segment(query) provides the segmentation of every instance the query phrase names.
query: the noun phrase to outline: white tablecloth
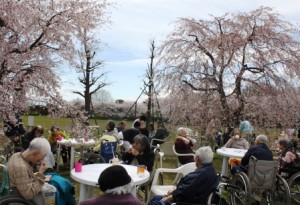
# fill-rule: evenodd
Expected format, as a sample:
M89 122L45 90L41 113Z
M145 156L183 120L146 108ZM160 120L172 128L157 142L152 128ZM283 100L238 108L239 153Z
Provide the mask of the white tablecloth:
M95 186L98 187L97 182L98 184L98 179L103 170L104 170L110 166L115 166L111 164L107 164L103 163L105 164L97 164L83 165L82 168L82 172L75 172L75 169L72 169L71 174L71 178L80 183L80 187L79 202L89 198L93 197L93 190ZM136 166L121 164L126 170L132 179L133 186L132 193L132 194L136 195L136 185L139 185L144 183L148 181L150 176L150 174L146 169L144 176L138 176L137 173L137 168Z

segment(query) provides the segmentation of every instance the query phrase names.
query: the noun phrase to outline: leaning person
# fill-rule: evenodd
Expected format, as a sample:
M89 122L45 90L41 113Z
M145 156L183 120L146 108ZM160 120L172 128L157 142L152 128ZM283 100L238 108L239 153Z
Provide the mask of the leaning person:
M43 160L47 154L51 152L50 145L47 139L38 137L33 139L30 143L29 147L23 152L16 153L11 156L8 162L7 166L9 173L10 180L10 184L12 188L12 195L20 195L24 198L33 202L38 205L44 205L44 200L43 195L41 191L44 184L45 177L43 175L47 167ZM39 171L34 175L34 169L33 167L40 163Z
M115 165L109 167L102 172L99 177L98 182L100 189L104 194L100 196L83 201L78 204L81 205L96 205L101 204L106 205L104 204L115 205L143 205L143 203L130 193L132 189L131 177L128 174L125 168L119 165Z
M195 171L188 174L181 179L177 185L176 190L170 190L167 195L158 195L153 197L148 205L163 205L163 204L167 205L171 204L175 202L179 204L179 202L183 203L192 204L206 204L209 196L212 192L216 190L219 182L218 176L217 175L212 164L213 158L213 152L210 146L205 146L207 147L202 147L197 150L195 154L196 155L195 160L196 167L197 167Z
M150 145L146 136L141 134L139 134L134 137L132 146L125 152L122 158L122 159L126 164L137 165L144 165L150 173L152 171L154 163L154 159L155 157L154 152L150 149Z

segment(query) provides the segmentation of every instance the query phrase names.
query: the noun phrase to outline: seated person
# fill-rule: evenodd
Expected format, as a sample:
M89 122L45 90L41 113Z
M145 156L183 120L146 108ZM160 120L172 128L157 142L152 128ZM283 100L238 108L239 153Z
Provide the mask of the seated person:
M213 157L213 153L212 149L208 146L202 147L197 150L196 153L195 161L197 169L193 172L189 173L180 180L175 190L170 190L166 196L154 196L150 201L149 205L159 205L163 204L162 202L167 205L171 204L174 202L192 203L199 204L206 204L209 195L214 191L215 191L219 183L219 179L212 165Z
M10 138L11 142L12 142L14 147L20 147L20 137L24 135L26 131L25 130L22 119L21 115L17 112L15 114L15 119L16 121L14 123L9 120L5 120L3 126L5 135Z
M158 139L162 139L166 138L169 134L163 123L164 122L158 121L157 124L157 130L154 138Z
M155 131L154 124L153 123L149 123L148 128L149 136L148 134L148 139L151 140L155 135L156 129Z
M136 121L133 128L130 128L122 131L118 133L118 138L119 140L123 140L123 146L127 151L130 146L131 146L133 142L133 138L137 135L141 133L140 129L141 125L139 121Z
M193 147L196 143L196 140L189 137L187 137L187 132L186 128L180 127L177 131L177 135L175 143L175 148L176 152L181 154L194 153L192 149L192 145ZM178 157L180 164L185 164L190 162L194 162L194 157L192 156L178 156Z
M33 127L31 131L26 133L24 137L23 138L22 145L23 149L25 149L26 150L29 146L30 142L35 138L40 137L42 136L44 132L44 128L42 126L38 125L34 127Z
M239 128L235 128L232 133L232 136L224 146L227 148L231 148L244 149L248 150L249 149L249 145L248 141L244 138L241 137Z
M58 138L67 138L67 135L62 131L60 131L58 127L54 126L52 126L50 130L51 131L49 136L48 139L51 146L51 149L52 153L56 154L57 152L57 142ZM71 147L63 145L61 145L61 154L63 161L64 165L67 165L68 159L70 159L70 157Z
M231 137L232 131L235 129L232 127L227 127L225 132L222 137L223 139L223 145L225 145Z
M127 164L140 165L144 165L149 172L151 172L153 168L154 160L155 155L154 154L152 150L150 149L150 145L148 141L147 137L141 134L138 134L138 135L134 137L132 146L125 152L122 158L123 161Z
M250 157L253 156L258 160L267 160L271 161L273 160L273 156L271 151L268 147L267 145L268 141L268 137L264 135L258 135L255 140L255 145L250 148L246 153L242 159L241 161L241 165L234 166L231 171L234 175L234 173L239 170L246 172L248 171L248 168Z
M126 122L125 121L121 121L118 126L117 129L118 132L122 132L121 131L125 130L126 126Z
M292 168L296 159L298 160L298 155L293 151L292 150L292 144L286 139L280 139L278 143L279 144L279 148L281 151L280 156L279 156L281 160L280 161L279 167L279 171L282 171L286 169Z
M100 196L85 200L79 203L79 205L96 205L101 204L106 205L104 204L115 205L128 205L126 204L135 205L143 205L143 203L133 196L130 192L132 188L131 178L128 174L125 168L119 165L115 165L109 167L102 172L99 177L98 182L100 189L104 194Z
M30 143L29 147L23 152L16 153L11 156L8 162L7 166L9 173L10 181L12 189L12 194L21 196L27 200L31 201L38 205L44 205L44 200L43 195L41 191L44 184L45 178L43 174L47 168L43 160L46 155L51 152L50 144L47 139L38 137L33 139ZM39 171L35 175L34 172L33 166L38 165L36 164L40 163Z
M108 120L106 124L106 129L104 134L106 135L110 135L115 137L118 138L118 132L116 127L115 129L115 124L113 120Z
M50 134L49 134L48 138L51 148L52 153L54 153L54 155L57 151L57 142L59 134L59 129L57 127L53 126L52 126L50 130Z

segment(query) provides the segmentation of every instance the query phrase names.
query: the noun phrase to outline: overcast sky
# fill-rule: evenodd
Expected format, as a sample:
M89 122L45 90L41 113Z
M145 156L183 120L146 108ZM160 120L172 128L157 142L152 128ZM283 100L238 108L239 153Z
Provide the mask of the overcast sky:
M150 61L150 41L155 40L158 47L160 42L168 33L172 32L174 25L171 23L182 17L191 17L197 19L210 19L210 15L216 16L220 16L226 13L241 11L246 12L251 11L261 6L267 6L272 8L287 20L293 23L299 27L300 19L300 1L296 0L211 0L207 1L199 0L116 0L117 5L111 9L111 18L112 24L105 30L99 31L102 42L106 44L101 46L101 50L100 57L105 63L103 71L108 73L106 79L112 84L104 88L109 91L114 99L120 99L133 101L140 95L147 66ZM83 89L79 85L75 72L69 70L61 76L62 80L62 89L63 95L66 100L75 99L79 97L71 92L76 89L82 91Z

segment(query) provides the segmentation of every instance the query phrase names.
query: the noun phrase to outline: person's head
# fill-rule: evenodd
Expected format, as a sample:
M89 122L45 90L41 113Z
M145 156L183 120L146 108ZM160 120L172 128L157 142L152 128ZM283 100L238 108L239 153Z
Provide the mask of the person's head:
M186 128L182 127L179 127L177 130L177 135L183 137L187 137L187 132Z
M163 129L164 125L162 121L158 121L157 124L157 128L161 128L162 127Z
M34 165L40 162L44 159L47 154L51 152L51 149L50 144L48 140L44 138L38 137L39 138L34 138L30 143L29 147L26 151L28 152L28 159L30 163Z
M195 153L195 161L196 165L198 168L202 166L204 164L212 163L213 159L213 152L210 146L203 146L205 147L200 147Z
M279 149L282 150L286 150L291 148L291 143L286 139L280 139L278 143L279 145Z
M231 134L233 138L237 140L240 139L240 129L239 128L235 128L232 132Z
M52 126L50 130L52 133L57 133L59 129L58 127L54 126Z
M140 152L148 152L150 149L150 145L148 140L146 136L142 134L139 134L134 137L132 147Z
M147 121L147 117L144 115L142 115L139 117L140 121L145 121L143 122Z
M148 128L149 131L154 131L154 124L153 123L149 123Z
M126 122L125 121L121 121L118 126L124 130L126 127Z
M131 189L132 189L131 178L128 174L125 168L119 165L115 165L109 167L102 172L99 177L98 182L100 190L106 193L110 193L118 195L130 193Z
M268 137L265 135L260 134L260 135L257 136L255 140L255 144L264 144L262 143L267 144L268 142Z
M138 121L136 121L133 126L134 126L134 128L140 129L141 127L141 123Z
M115 124L113 120L108 120L106 125L106 129L109 131L110 131L114 130L115 126Z
M43 127L40 125L36 125L38 126L33 127L31 132L33 133L34 137L41 137L43 135L44 131Z

